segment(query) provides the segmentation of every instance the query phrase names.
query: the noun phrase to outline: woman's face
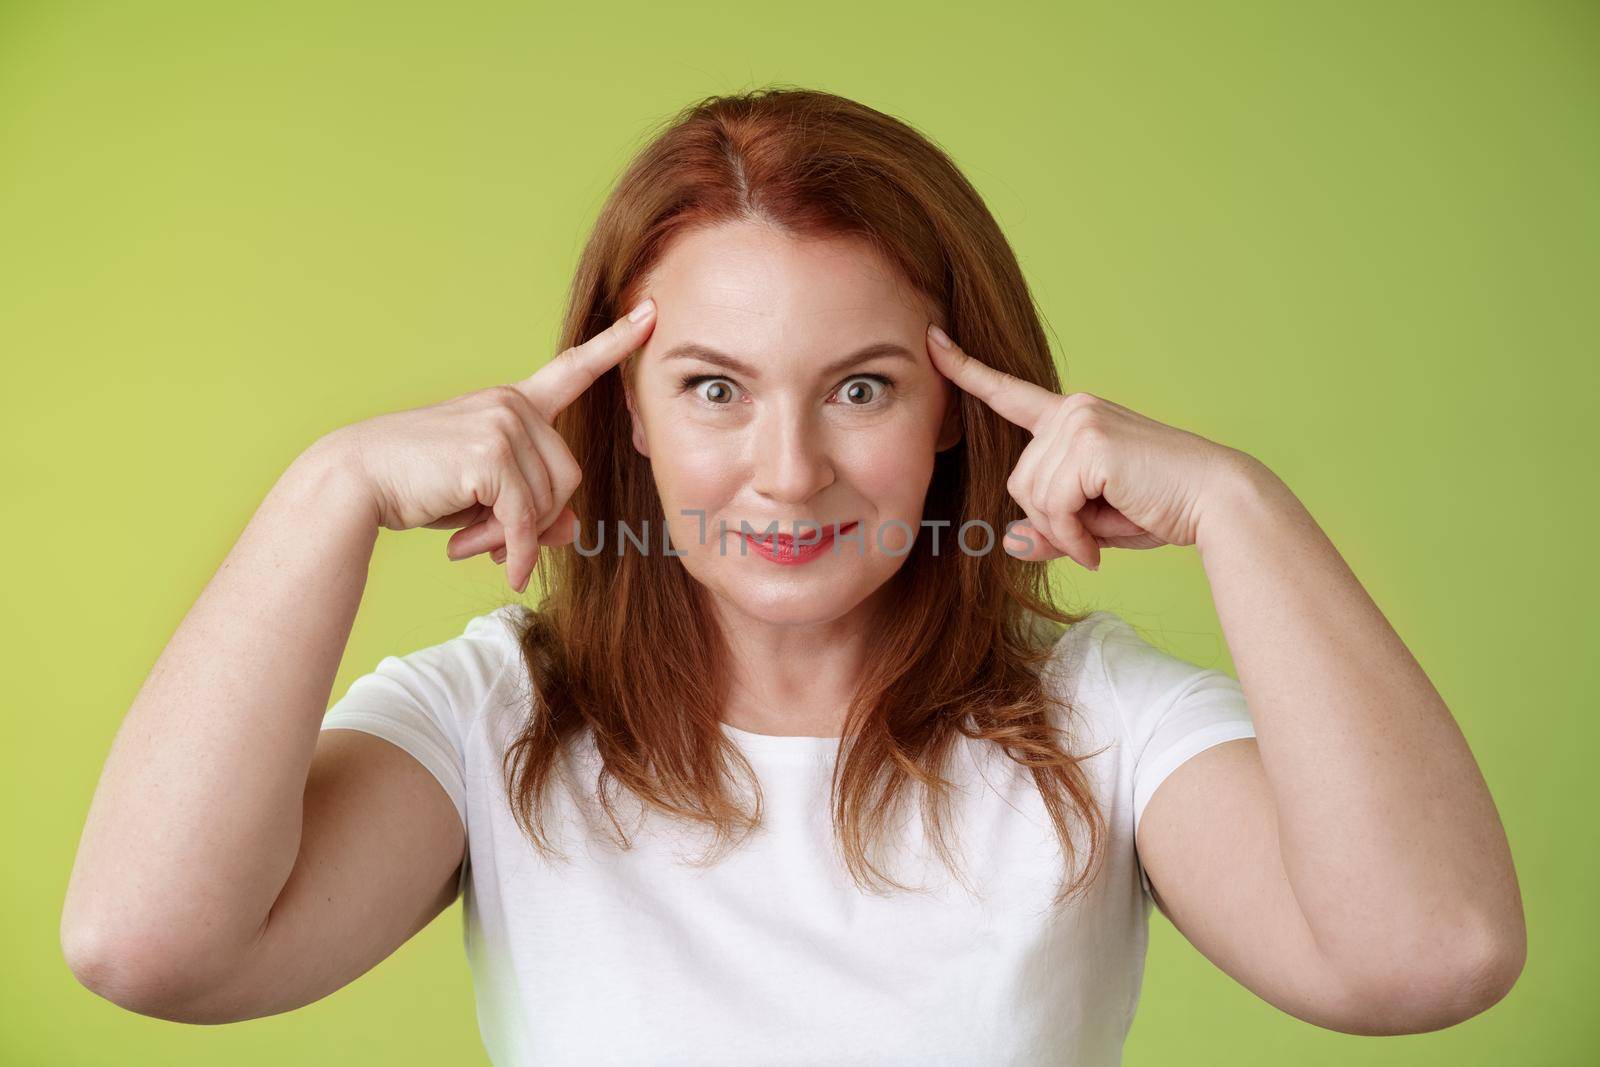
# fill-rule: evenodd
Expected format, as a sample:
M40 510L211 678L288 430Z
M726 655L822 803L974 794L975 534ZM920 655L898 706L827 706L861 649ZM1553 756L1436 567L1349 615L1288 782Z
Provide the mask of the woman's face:
M934 369L926 352L925 325L941 317L871 246L853 239L795 239L765 224L738 221L680 236L657 264L644 291L658 305L656 325L636 360L628 391L634 447L650 460L676 553L690 573L725 604L751 620L790 625L833 621L862 603L900 568L917 534L936 454L960 437L954 386ZM741 529L764 535L773 522L799 546L822 537L803 563L774 561L748 542ZM649 551L661 551L660 531L651 531ZM951 545L951 530L940 529L940 551ZM832 538L835 522L845 536Z

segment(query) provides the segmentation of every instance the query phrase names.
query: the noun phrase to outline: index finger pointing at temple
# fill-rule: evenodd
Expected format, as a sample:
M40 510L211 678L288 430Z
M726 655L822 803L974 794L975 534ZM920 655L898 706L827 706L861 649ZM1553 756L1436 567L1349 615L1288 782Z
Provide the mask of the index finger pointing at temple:
M562 352L517 385L549 423L604 374L639 348L648 336L655 320L655 302L647 298L630 313L584 343Z
M1033 432L1062 399L1057 393L989 366L968 355L952 342L943 346L930 329L928 348L936 369L964 391L977 397L1004 418Z

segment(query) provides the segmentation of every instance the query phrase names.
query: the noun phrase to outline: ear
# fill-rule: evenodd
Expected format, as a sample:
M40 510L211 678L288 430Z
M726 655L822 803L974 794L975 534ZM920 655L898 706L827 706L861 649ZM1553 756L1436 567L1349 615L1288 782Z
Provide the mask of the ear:
M935 451L942 452L952 447L962 439L961 391L952 384L947 390L947 405Z
M638 413L633 393L629 371L637 355L633 355L621 368L624 388L626 406L629 413L633 446L640 455L649 458L648 443L641 418Z

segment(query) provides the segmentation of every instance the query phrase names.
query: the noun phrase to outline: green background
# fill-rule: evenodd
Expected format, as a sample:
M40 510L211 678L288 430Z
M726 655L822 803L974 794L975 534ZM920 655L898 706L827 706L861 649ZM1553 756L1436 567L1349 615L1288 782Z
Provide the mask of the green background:
M1464 1025L1430 1035L1364 1039L1321 1030L1275 1010L1209 964L1158 914L1128 1064L1590 1063L1600 1050L1595 772L1594 410L1600 330L1600 11L1584 3L1007 4L663 4L628 1L603 5L49 4L0 6L0 339L7 579L0 624L9 669L0 745L7 858L0 894L0 1060L9 1063L481 1063L458 904L364 978L302 1011L225 1027L183 1026L126 1013L77 986L60 956L57 920L82 821L114 730L166 640L278 474L316 436L338 425L527 375L549 356L571 268L600 201L649 126L699 96L781 82L836 91L908 120L945 147L976 183L1012 241L1046 318L1070 389L1086 389L1253 453L1280 474L1317 516L1457 714L1510 831L1531 929L1529 965L1507 1000ZM495 564L445 560L443 532L384 533L333 698L384 655L447 639L505 591ZM1231 667L1194 550L1109 552L1102 572L1062 571L1079 604L1119 611L1195 662Z

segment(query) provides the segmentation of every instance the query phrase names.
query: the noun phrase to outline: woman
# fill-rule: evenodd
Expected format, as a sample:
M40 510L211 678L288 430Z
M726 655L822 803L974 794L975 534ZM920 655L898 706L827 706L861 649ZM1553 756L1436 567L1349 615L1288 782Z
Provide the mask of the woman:
M336 429L286 471L166 649L119 733L88 818L63 916L63 947L82 982L133 1011L200 1023L260 1017L310 1003L365 973L463 893L482 1035L495 1062L1117 1062L1139 994L1150 907L1157 906L1205 955L1261 997L1310 1023L1361 1034L1407 1033L1452 1025L1503 997L1521 969L1525 940L1516 876L1494 805L1460 732L1425 675L1294 495L1257 459L1082 391L1064 396L1020 271L994 220L946 155L898 120L827 93L778 89L703 101L682 113L634 161L603 209L577 271L560 355L524 381ZM443 644L383 660L323 716L378 529L452 528L451 558L491 553L519 593L541 571L539 609L507 602ZM1113 612L1067 613L1051 603L1046 563L1064 557L1095 570L1105 548L1197 547L1242 681L1159 651Z

